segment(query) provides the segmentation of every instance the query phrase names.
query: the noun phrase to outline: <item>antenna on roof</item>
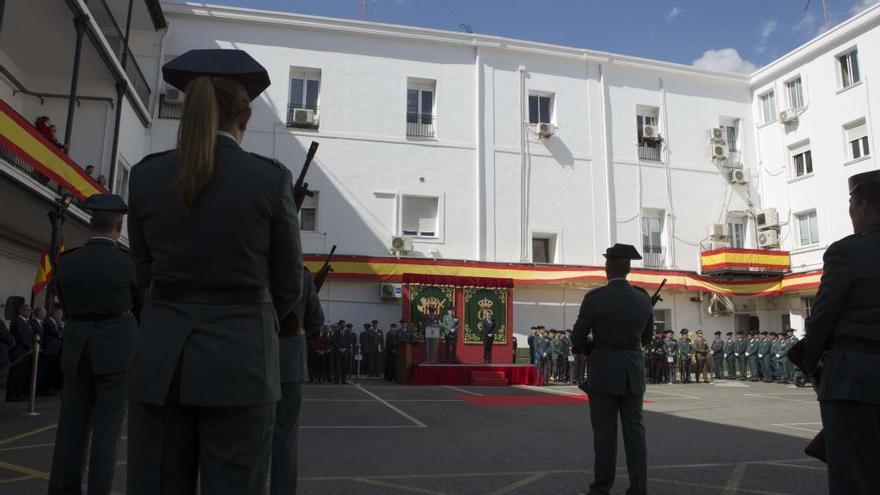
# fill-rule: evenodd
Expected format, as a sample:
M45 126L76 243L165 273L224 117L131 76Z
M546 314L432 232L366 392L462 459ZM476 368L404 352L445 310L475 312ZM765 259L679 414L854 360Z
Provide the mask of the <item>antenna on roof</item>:
M823 31L827 31L829 28L829 24L830 24L826 0L822 0L823 22ZM807 0L806 4L804 8L804 12L808 12L809 8L811 4L811 0Z

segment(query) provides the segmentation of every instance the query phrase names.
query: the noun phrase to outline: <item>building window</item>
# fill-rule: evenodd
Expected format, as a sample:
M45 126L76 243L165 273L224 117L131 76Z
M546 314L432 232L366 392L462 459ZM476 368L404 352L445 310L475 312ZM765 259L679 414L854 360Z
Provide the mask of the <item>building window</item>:
M795 177L800 177L812 174L813 172L813 167L811 154L811 150L807 149L803 149L793 152L792 159Z
M532 237L532 262L537 263L555 263L556 241L556 235L540 234L534 234Z
M639 158L644 160L661 161L661 140L657 123L658 119L659 109L652 107L644 107L638 106L636 114L637 134L638 150Z
M728 224L730 235L730 247L732 248L741 249L745 247L745 223L741 220L731 220Z
M314 195L310 197L306 196L303 201L300 211L300 227L301 231L313 232L317 231L317 213L319 192L314 192Z
M530 124L551 123L553 115L553 103L554 97L552 94L538 93L531 93L528 98L529 110L529 120Z
M759 96L762 114L762 123L767 124L776 121L776 111L774 91L770 91Z
M318 128L319 98L321 75L321 69L291 68L290 98L288 108L287 124L292 127L311 128Z
M435 81L409 79L407 87L407 137L431 139L435 138L435 130L436 116L434 111L435 107Z
M117 170L116 183L114 186L114 193L120 195L126 203L128 202L129 196L129 192L128 190L130 173L131 167L123 157L119 155L117 163Z
M802 83L802 79L799 76L785 83L789 101L789 108L796 109L804 108L804 100Z
M738 142L740 135L739 131L740 119L721 119L720 127L723 131L728 149L727 157L719 164L724 167L742 169L742 156Z
M411 236L435 238L439 237L438 232L438 221L439 197L411 196L403 196L401 200L401 234L407 236Z
M665 254L662 245L664 214L663 210L650 210L644 212L642 218L643 255L645 267L661 267L665 266Z
M782 328L783 332L787 332L787 331L791 330L791 315L789 314L782 314L781 316L782 324Z
M846 138L848 145L849 160L853 160L870 155L870 152L865 121L861 120L846 128Z
M817 214L815 210L810 211L795 215L797 225L799 234L799 247L803 247L815 245L819 243L819 236L818 229Z
M815 297L801 297L801 303L804 310L805 317L811 316L813 307L815 302Z
M173 87L169 83L164 83L164 88L162 94L160 94L158 117L162 119L182 119L183 104L185 96L183 92ZM177 56L166 54L163 59L166 64L174 59Z
M661 310L653 310L654 320L654 330L666 331L666 330L671 328L671 311L666 309Z
M860 81L860 73L858 61L858 50L855 49L847 53L838 57L838 61L840 69L841 81L842 87L845 88L850 86Z

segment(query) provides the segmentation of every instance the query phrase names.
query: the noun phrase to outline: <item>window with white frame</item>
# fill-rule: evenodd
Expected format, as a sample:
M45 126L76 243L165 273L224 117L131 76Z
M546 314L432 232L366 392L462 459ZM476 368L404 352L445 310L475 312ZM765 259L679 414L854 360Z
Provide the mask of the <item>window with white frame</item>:
M407 136L418 138L433 138L435 134L435 106L436 82L432 80L409 78L407 82Z
M805 247L815 245L819 243L819 234L818 229L817 214L815 210L811 210L806 212L800 213L795 215L796 222L798 230L798 247Z
M803 91L802 77L798 76L797 77L786 82L785 84L788 97L789 108L794 109L799 109L805 107L805 101Z
M315 191L312 197L306 196L301 207L299 216L300 220L300 230L306 232L317 232L317 214L319 193Z
M745 247L745 240L746 226L744 217L732 216L728 218L728 226L730 234L730 247L733 248L741 249Z
M739 150L739 146L738 142L739 136L739 118L734 120L730 120L722 123L720 127L724 129L726 142L730 152L735 152Z
M644 160L661 161L661 142L658 125L659 108L640 105L636 107L636 125L638 149L638 154L640 159Z
M840 80L842 88L848 87L860 81L860 72L858 58L858 49L854 49L844 54L837 57L840 74Z
M774 91L771 90L759 96L759 100L761 108L762 120L764 124L773 122L777 120L776 111L775 98Z
M293 67L290 72L290 97L288 107L288 124L297 127L316 127L318 123L317 118L319 107L319 99L321 76L321 69L316 69Z
M665 256L663 246L664 210L644 210L642 216L642 230L644 267L661 267L665 265Z
M435 238L439 237L439 197L405 195L401 197L401 234L407 236L426 237Z
M116 182L114 192L119 195L127 202L129 198L129 180L131 167L125 159L120 155L117 161Z
M535 263L555 263L556 240L556 236L551 234L533 234L532 239L532 261Z
M528 97L529 119L529 124L547 123L551 123L553 119L553 113L554 95L550 93L540 92L530 92Z
M866 124L864 118L845 127L846 139L848 146L848 156L849 160L853 160L868 156L870 155Z
M808 143L791 150L791 157L794 177L801 177L809 175L813 173L813 167L811 150L809 148L809 143Z
M667 309L662 309L653 311L654 317L654 330L665 331L671 328L671 311Z

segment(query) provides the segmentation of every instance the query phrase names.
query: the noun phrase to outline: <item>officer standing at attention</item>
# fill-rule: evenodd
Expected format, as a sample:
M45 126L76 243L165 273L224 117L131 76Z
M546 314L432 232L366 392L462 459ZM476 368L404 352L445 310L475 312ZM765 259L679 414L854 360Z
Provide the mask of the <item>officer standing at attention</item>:
M764 382L771 382L772 380L771 360L772 342L767 331L761 333L762 338L759 342L758 351L758 357L760 364L761 375Z
M457 360L456 355L456 351L460 322L455 314L454 309L450 308L447 313L443 318L443 323L442 327L445 333L444 338L445 351L444 355L446 363L455 363Z
M653 329L653 306L649 295L644 290L632 286L625 280L630 271L630 260L642 258L632 245L616 244L605 252L608 284L587 293L581 306L572 337L574 351L580 353L587 350L588 334L593 333L589 382L589 404L594 443L594 479L590 486L590 494L608 494L612 487L616 472L618 415L621 419L629 480L628 495L643 495L647 493L647 452L643 414L643 399L645 391L645 372L642 348L650 343Z
M277 403L272 444L270 495L295 495L297 488L297 477L298 469L297 456L299 415L302 403L302 386L307 376L307 343L306 336L319 332L324 323L325 319L316 290L312 281L312 273L304 267L302 274L303 297L298 301L294 309L294 313L301 327L293 328L287 327L282 329L279 335L279 357L281 373L281 400Z
M250 102L271 84L266 70L244 51L213 49L187 51L162 67L165 81L186 94L176 149L147 157L131 171L129 236L140 285L148 291L129 370L128 495L164 495L194 492L197 486L209 494L262 495L268 478L276 404L281 398L278 333L298 330L294 309L302 294L302 266L299 228L291 172L276 161L246 152L240 145L252 113Z
M831 244L825 252L823 275L811 315L806 322L804 372L814 376L821 360L823 366L818 386L818 397L825 434L830 494L864 495L877 493L876 472L880 455L880 382L876 381L880 370L880 266L880 170L853 175L849 180L850 201L849 212L855 234Z
M750 338L746 349L745 356L748 360L750 373L751 373L751 381L755 382L759 381L760 372L759 367L760 362L758 358L759 340L757 331L753 331L750 335Z
M710 349L714 374L714 379L719 380L723 378L725 360L725 349L724 351L725 344L721 337L722 332L717 330L714 334L714 339L711 344Z
M735 355L735 351L737 343L733 338L733 332L727 332L723 350L727 368L727 379L733 380L737 380L736 367L736 362L739 357Z
M482 319L479 325L482 329L483 335L482 334L483 340L484 360L484 364L492 364L492 347L494 342L496 327L496 323L494 319L490 317Z
M675 383L675 378L676 374L675 370L676 360L678 353L678 342L674 339L674 330L665 330L664 348L666 365L666 375L665 377L669 384Z
M93 236L83 247L64 251L60 257L54 281L61 306L70 315L65 329L61 363L64 379L61 410L58 424L48 494L81 494L86 450L90 438L88 494L109 494L112 488L121 426L125 415L126 399L125 373L137 329L137 319L142 303L142 295L138 286L135 266L129 254L117 244L127 206L118 195L94 195L83 202L82 207L93 212L90 223Z
M739 367L739 380L746 380L748 376L747 366L748 360L747 352L748 348L748 343L745 338L743 331L737 332L736 343L734 354Z

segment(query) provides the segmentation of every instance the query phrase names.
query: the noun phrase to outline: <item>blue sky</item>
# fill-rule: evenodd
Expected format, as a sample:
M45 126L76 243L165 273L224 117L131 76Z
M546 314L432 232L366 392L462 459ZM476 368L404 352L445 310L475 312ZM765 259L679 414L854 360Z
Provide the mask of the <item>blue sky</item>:
M366 0L366 19L372 21L454 30L466 23L476 32L646 57L724 70L746 72L766 64L820 33L824 24L822 0L807 0L448 0ZM355 19L359 13L359 0L205 0L209 3ZM862 9L880 0L825 0L830 26L835 25Z

